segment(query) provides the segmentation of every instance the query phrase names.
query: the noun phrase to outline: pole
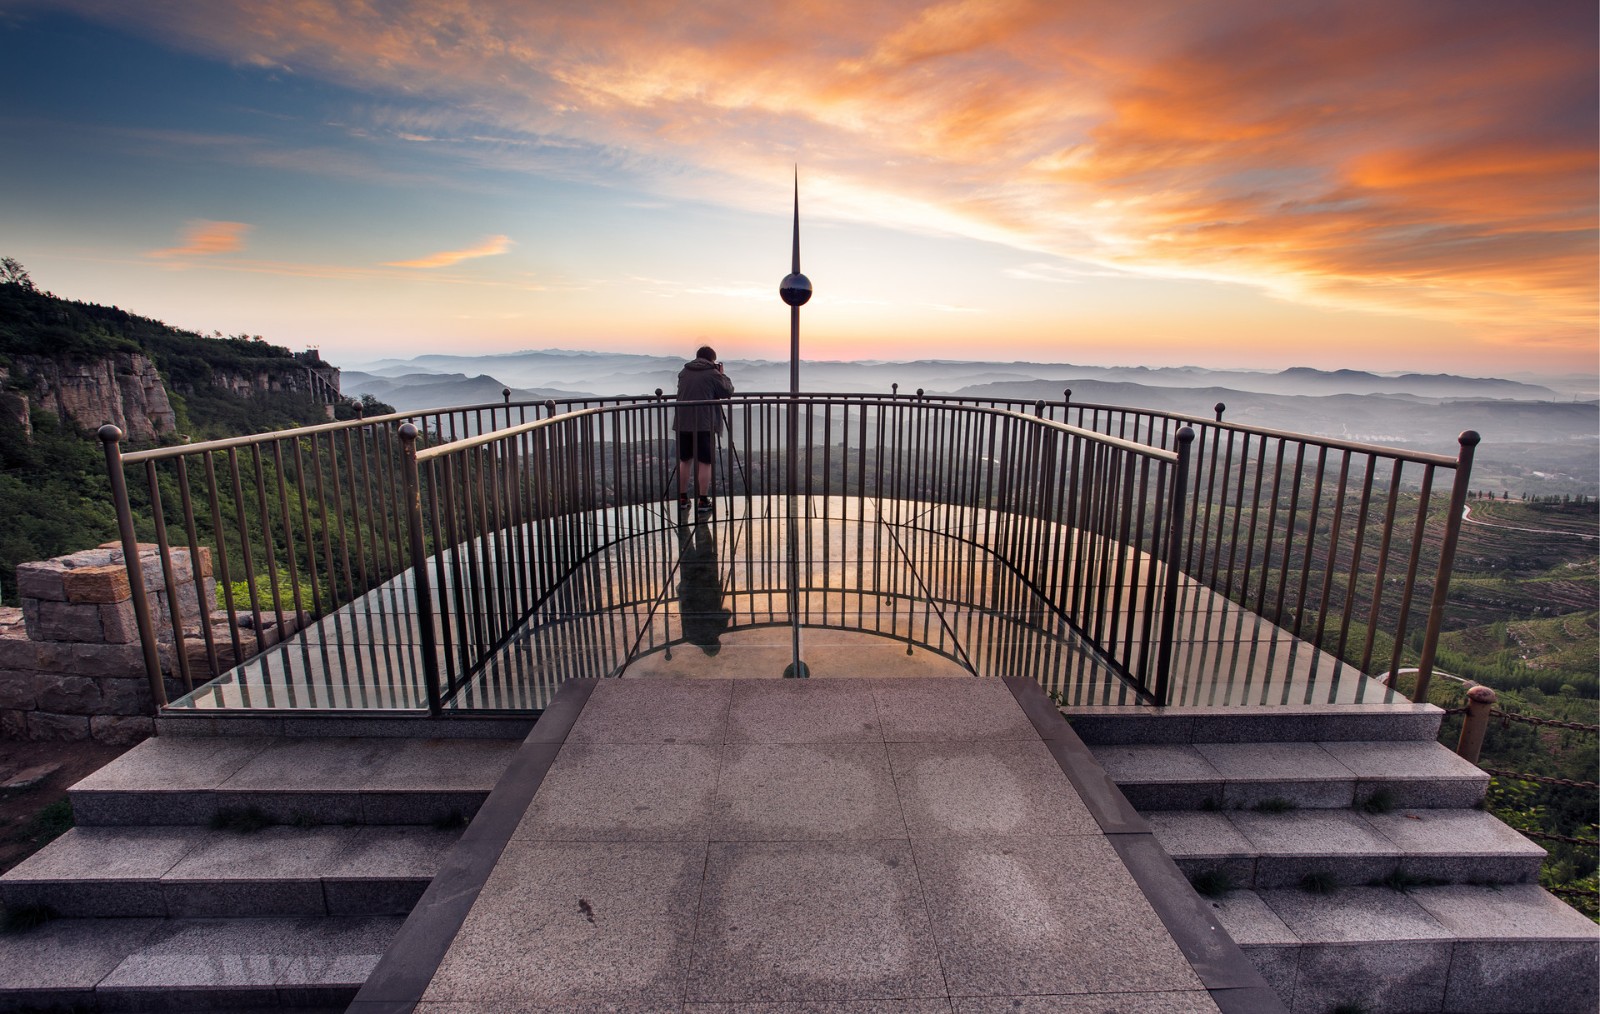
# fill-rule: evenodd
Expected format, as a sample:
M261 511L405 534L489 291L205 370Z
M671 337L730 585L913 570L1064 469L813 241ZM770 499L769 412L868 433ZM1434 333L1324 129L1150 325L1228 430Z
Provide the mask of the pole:
M1462 516L1470 486L1470 477L1475 448L1482 438L1477 432L1469 430L1462 432L1458 440L1460 448L1441 550L1435 577L1429 615L1412 700L1418 703L1425 703L1434 665L1453 562L1462 524Z
M143 578L140 556L126 484L120 446L123 433L116 425L105 424L96 432L103 444L108 475L130 587L136 625L140 638L149 687L156 710L168 704L154 628ZM175 613L180 607L175 598L168 605ZM194 560L190 563L198 569L200 561ZM181 645L175 645L175 650L181 650Z

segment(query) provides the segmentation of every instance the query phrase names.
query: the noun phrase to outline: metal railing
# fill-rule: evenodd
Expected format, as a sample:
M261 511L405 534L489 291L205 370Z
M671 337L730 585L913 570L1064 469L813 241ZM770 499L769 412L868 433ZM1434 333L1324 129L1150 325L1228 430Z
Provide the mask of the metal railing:
M1059 403L912 395L752 395L729 401L722 467L737 496L848 496L883 502L890 524L983 544L1149 700L1171 702L1172 624L1198 587L1210 589L1340 658L1355 671L1395 674L1405 657L1419 658L1418 701L1426 694L1476 435L1464 434L1459 459L1238 425L1204 417L1070 402ZM228 624L154 632L138 573L131 574L142 638L174 642L174 670L185 690L193 685L188 645L203 641L205 669L214 676L247 653L242 637L260 650L284 633L391 581L423 583L419 562L429 564L427 593L437 597L421 642L434 654L438 693L447 698L604 537L584 516L603 509L662 500L674 465L669 429L673 399L653 396L502 403L411 413L119 455L115 431L103 431L125 545L153 539L168 575L172 546L215 554L216 601ZM786 414L798 414L795 488L787 480ZM1451 499L1441 524L1434 514L1440 470L1454 470ZM160 666L152 646L146 656L156 690ZM129 492L120 485L129 467L143 469ZM205 603L200 566L191 577Z
M1023 414L990 408L809 395L800 401L766 397L728 399L724 470L737 497L852 497L878 503L891 530L902 528L985 546L1150 701L1165 699L1178 575L1164 563L1180 546L1184 456ZM435 709L474 679L581 561L611 543L592 515L602 509L657 502L670 495L673 458L661 438L668 433L670 402L583 409L406 454L405 478L418 613L437 617L421 658ZM809 566L803 579L791 576L786 599L793 625L810 580ZM790 406L801 415L794 446L785 437ZM631 524L672 526L661 513L629 519ZM785 478L791 454L798 467L796 489ZM420 430L402 426L402 443L420 440ZM790 523L805 508L789 507Z

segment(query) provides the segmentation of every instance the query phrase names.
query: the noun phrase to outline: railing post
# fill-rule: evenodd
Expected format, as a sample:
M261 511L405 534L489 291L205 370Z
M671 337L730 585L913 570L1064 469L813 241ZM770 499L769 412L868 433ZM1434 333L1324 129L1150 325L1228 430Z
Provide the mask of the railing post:
M1477 432L1469 430L1460 434L1459 441L1460 449L1432 595L1428 620L1412 700L1419 703L1425 702L1432 675L1455 553L1463 520L1462 516L1470 486L1471 468L1475 450L1481 438Z
M1222 422L1224 413L1227 407L1225 403L1218 401L1213 407L1215 415L1215 421Z
M137 630L140 638L150 691L157 710L168 703L154 628L143 578L139 551L126 484L120 446L123 433L116 425L105 424L96 433L104 446L106 464L130 588ZM169 605L175 612L180 606L175 599Z
M1170 671L1176 623L1184 532L1185 499L1191 448L1195 435L1192 427L1184 426L1176 433L1177 460L1170 492L1166 555L1166 584L1163 592L1162 623L1158 648L1153 695L1158 705L1170 705Z
M405 490L417 618L425 687L430 715L438 717L442 710L438 650L435 638L433 598L427 564L416 447L418 429L408 421L400 426L398 432L401 443L402 470Z
M892 393L892 397L897 397L899 384L896 382L891 384Z
M1496 692L1487 686L1476 685L1468 688L1466 713L1461 730L1456 751L1462 758L1475 764L1478 762L1489 719L1497 698Z

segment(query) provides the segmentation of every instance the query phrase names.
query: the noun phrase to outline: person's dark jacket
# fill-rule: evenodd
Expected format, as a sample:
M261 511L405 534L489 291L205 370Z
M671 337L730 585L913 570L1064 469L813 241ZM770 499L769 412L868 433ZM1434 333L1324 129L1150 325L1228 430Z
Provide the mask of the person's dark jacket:
M714 362L698 358L683 367L678 376L677 401L682 402L710 402L731 396L735 386L724 373L718 371ZM706 431L721 432L721 407L714 404L693 405L681 404L675 409L674 430L680 432Z

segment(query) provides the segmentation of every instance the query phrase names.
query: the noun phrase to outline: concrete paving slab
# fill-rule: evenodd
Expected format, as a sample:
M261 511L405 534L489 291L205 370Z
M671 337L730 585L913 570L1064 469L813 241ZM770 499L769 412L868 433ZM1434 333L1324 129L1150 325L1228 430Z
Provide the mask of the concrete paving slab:
M1249 840L1257 854L1254 884L1259 889L1297 886L1307 874L1324 873L1334 876L1338 883L1359 885L1384 877L1398 865L1401 853L1396 846L1375 832L1359 815L1349 811L1332 810L1324 811L1293 811L1285 813L1233 812L1226 815L1235 828Z
M1469 808L1479 803L1484 797L1489 778L1487 773L1436 742L1415 741L1409 742L1352 741L1321 743L1322 748L1358 776L1356 799L1362 801L1381 791L1392 805L1402 807Z
M461 837L458 831L441 831L428 827L356 827L345 844L322 869L323 895L329 915L403 915L408 913L437 872L446 852Z
M512 838L575 841L706 841L710 836L721 746L686 744L589 743L568 745L559 755L514 833Z
M1600 1007L1600 927L1535 885L1492 889L1458 886L1418 889L1409 896L1456 938L1445 1002L1445 1010L1485 1014L1501 1009L1504 998L1515 995L1522 1010L1587 1014Z
M1036 739L1031 742L889 743L888 756L909 832L912 838L1100 834L1099 826L1064 776L1048 749Z
M148 739L74 785L72 795L101 791L156 789L166 791L213 788L221 784L275 741L267 738L217 737L213 738L156 738Z
M74 1004L86 1009L94 1009L93 989L133 951L142 945L163 924L157 919L70 919L49 921L28 931L0 935L0 987L20 1001L18 1007L25 1007L32 993L40 997L43 1009Z
M1299 1014L1325 1012L1341 1005L1358 1005L1372 1011L1442 1010L1454 942L1451 934L1408 896L1383 888L1354 887L1340 891L1336 906L1325 897L1294 890L1259 891L1264 901L1302 941L1299 972L1291 1010Z
M1362 819L1399 850L1401 869L1433 879L1467 883L1518 883L1535 879L1547 851L1488 813L1476 810L1446 810L1426 808L1381 814L1362 814Z
M638 743L719 744L724 740L733 685L731 681L707 681L601 680L569 736L570 743Z
M1037 734L1000 679L974 679L967 680L910 680L873 684L873 692L885 740L889 742L924 742L990 740L1037 740Z
M326 914L320 873L333 856L349 844L353 831L343 828L318 828L308 829L273 827L250 833L212 832L162 877L161 885L170 915L178 918L220 916L246 912L256 916L310 916Z
M690 1003L683 1006L684 1014L952 1014L951 1000L944 998L931 999L879 999L852 1001L828 1001L725 1003Z
M12 909L45 903L59 915L71 918L165 916L167 911L160 878L203 840L209 833L193 827L90 827L69 829L65 834L0 877L0 903Z
M947 994L909 845L903 841L867 842L713 843L707 859L700 915L686 997L691 1002L720 1001L834 1000L879 998L937 998Z
M1078 995L1003 997L963 997L954 999L954 1014L1215 1014L1219 1009L1208 991L1201 990L1179 992L1125 993Z
M1255 883L1255 848L1224 814L1215 812L1168 811L1148 813L1146 818L1156 839L1189 878L1204 873L1225 875L1234 888L1251 888Z
M1356 776L1315 743L1197 743L1194 748L1215 768L1225 781L1221 802L1227 808L1250 808L1266 802L1281 800L1299 807L1332 808L1351 806L1354 796Z
M571 1004L637 1003L671 1008L681 1003L706 849L703 843L619 843L606 847L604 862L598 862L595 848L587 844L511 841L506 848L423 996L427 1002Z
M1224 778L1199 750L1189 744L1140 744L1136 745L1104 745L1091 748L1095 759L1135 807L1141 810L1199 809L1209 800L1213 806L1220 805L1223 797Z
M1094 836L972 840L948 839L914 841L915 856L951 996L1194 991L1203 986L1105 838Z
M905 837L907 831L884 743L769 744L731 744L723 748L721 773L717 783L711 838L720 841L764 841L867 840Z
M726 738L729 743L764 743L883 742L883 736L873 701L872 687L852 681L822 681L815 684L796 680L739 680L734 684Z
M1209 901L1217 920L1244 952L1262 976L1286 1005L1291 1005L1297 976L1301 941L1254 891L1243 890L1230 892L1225 897Z

